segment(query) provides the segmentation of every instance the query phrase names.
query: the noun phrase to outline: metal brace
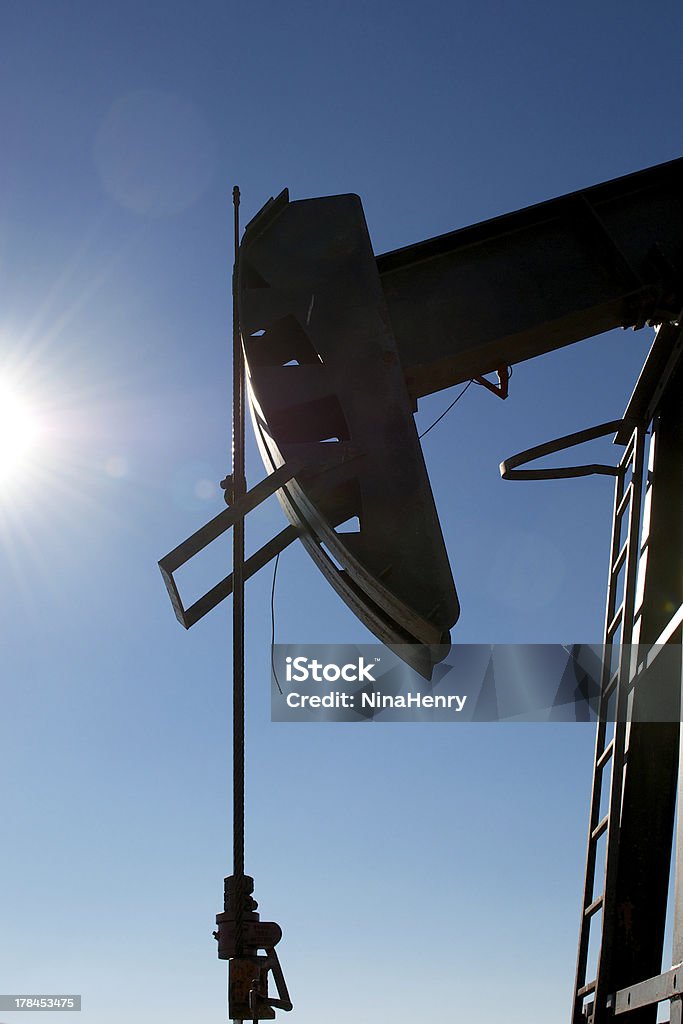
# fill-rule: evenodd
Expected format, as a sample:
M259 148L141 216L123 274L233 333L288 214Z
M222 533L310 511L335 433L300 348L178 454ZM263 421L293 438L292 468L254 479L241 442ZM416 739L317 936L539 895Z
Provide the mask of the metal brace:
M509 366L504 365L499 367L495 370L498 380L498 384L493 383L483 376L477 376L472 379L477 384L483 386L499 398L505 400L508 396L509 382L511 375L511 370Z
M158 564L177 618L184 628L189 629L222 601L232 593L233 577L232 572L187 609L184 605L173 574L193 557L242 519L250 512L300 474L305 473L310 477L320 478L324 482L325 473L338 465L340 456L333 457L327 452L317 460L290 460L271 473L225 509L160 560ZM249 557L244 562L244 578L248 579L301 535L302 528L289 525ZM234 498L232 477L228 476L221 482L226 498ZM363 453L347 444L344 458L359 458Z

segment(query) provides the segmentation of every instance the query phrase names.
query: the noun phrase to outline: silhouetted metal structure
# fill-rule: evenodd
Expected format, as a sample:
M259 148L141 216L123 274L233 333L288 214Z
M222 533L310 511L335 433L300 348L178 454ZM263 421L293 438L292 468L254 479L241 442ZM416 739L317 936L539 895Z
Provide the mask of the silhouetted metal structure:
M677 852L671 970L662 970L677 793L681 791L678 778L681 701L681 630L683 621L683 334L680 325L664 324L659 330L622 419L521 453L500 465L504 478L545 479L599 472L616 476L604 637L605 648L591 798L587 856L573 1008L573 1024L583 1024L586 1017L598 1024L613 1016L628 1015L629 1024L655 1024L658 1002L671 998L671 1020L679 1019L681 1006L676 988L683 983L683 894L682 823L675 846ZM515 467L610 431L625 449L617 466L592 465L550 470L519 470ZM653 670L665 649L667 654L666 672L657 677Z
M420 397L495 370L506 380L507 366L615 327L636 327L677 316L681 305L680 263L683 221L680 162L674 162L374 258L358 196L339 196L289 203L286 191L267 205L247 227L240 249L239 302L254 425L268 473L300 457L315 464L336 453L338 468L313 482L299 475L278 492L283 508L317 565L349 606L383 642L414 645L416 665L428 676L433 662L445 656L459 609L412 414ZM338 532L339 524L356 517L357 533Z
M175 569L268 495L276 492L291 525L245 563L245 578L298 536L342 599L384 643L412 645L411 662L425 677L447 652L459 607L412 415L419 397L497 371L500 385L486 384L505 398L510 366L612 328L662 324L623 418L535 448L502 463L503 476L528 479L610 472L617 482L604 642L615 650L603 679L574 1005L574 1024L587 1016L596 1024L612 1014L629 1016L637 1024L655 1024L656 1002L671 997L672 1019L681 1017L677 963L683 959L683 879L677 878L673 971L661 973L678 767L680 685L671 697L677 711L667 725L618 719L610 737L607 708L648 701L639 680L639 658L625 659L626 644L680 643L683 618L683 372L680 315L683 304L683 160L677 160L375 258L357 195L289 202L287 191L268 203L247 228L240 246L238 296L252 420L269 477L160 562L178 618L187 628L232 590L231 576L186 610L172 580ZM618 466L590 465L558 470L519 470L519 465L610 431L625 451ZM645 488L646 431L653 426ZM604 836L604 873L598 850ZM352 520L356 532L339 531Z

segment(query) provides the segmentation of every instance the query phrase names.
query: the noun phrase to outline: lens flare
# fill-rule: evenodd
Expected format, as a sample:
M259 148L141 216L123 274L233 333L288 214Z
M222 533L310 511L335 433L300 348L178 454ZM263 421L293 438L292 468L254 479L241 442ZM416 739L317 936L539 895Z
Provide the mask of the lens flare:
M40 432L38 419L28 403L8 384L0 381L0 489L4 489L8 483L15 480L26 466L30 454L35 445Z

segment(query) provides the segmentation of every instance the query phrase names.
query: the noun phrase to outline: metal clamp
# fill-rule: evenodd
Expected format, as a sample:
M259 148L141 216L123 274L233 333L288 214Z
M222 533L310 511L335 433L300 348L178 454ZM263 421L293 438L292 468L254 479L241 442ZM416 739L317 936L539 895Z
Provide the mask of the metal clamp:
M233 875L225 879L224 911L216 916L217 930L213 933L218 943L218 957L229 960L229 1017L234 1021L274 1020L276 1008L289 1012L293 1007L275 947L282 937L282 931L275 922L262 922L257 911L258 904L252 897L254 884L253 877L245 875L238 881ZM277 995L268 995L268 972L272 973ZM259 954L259 950L265 950L265 955Z

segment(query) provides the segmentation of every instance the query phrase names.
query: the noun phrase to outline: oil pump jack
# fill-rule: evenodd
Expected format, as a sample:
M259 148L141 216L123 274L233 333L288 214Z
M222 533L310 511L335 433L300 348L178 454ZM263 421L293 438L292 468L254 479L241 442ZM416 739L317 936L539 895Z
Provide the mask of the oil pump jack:
M505 399L512 365L617 327L659 326L623 417L537 446L500 464L505 479L548 479L601 473L615 476L615 489L604 642L610 651L603 668L572 1022L598 1024L619 1015L629 1024L656 1024L658 1003L670 1000L671 1021L681 1022L683 993L683 814L674 833L676 798L683 780L683 758L679 758L683 568L683 158L375 257L358 195L346 195L290 202L287 190L268 202L236 240L236 366L240 385L244 357L252 422L268 475L250 490L233 475L224 481L228 508L159 562L177 617L187 629L289 544L299 539L338 594L375 635L398 650L425 678L448 652L459 605L413 417L419 398L474 378ZM226 882L226 907L218 919L219 956L231 960L231 1017L260 1020L291 1006L274 948L281 930L258 920L244 868ZM188 609L184 606L172 574L227 528L241 529L246 513L275 492L290 524L230 574ZM678 652L668 722L653 722L636 712L648 702L636 652L646 646L650 660L667 644ZM536 459L611 434L621 454L614 465L588 464L559 468L521 468ZM662 970L671 849L677 856L671 970ZM267 995L269 969L279 990L277 999ZM355 533L339 530L349 519L359 524Z

